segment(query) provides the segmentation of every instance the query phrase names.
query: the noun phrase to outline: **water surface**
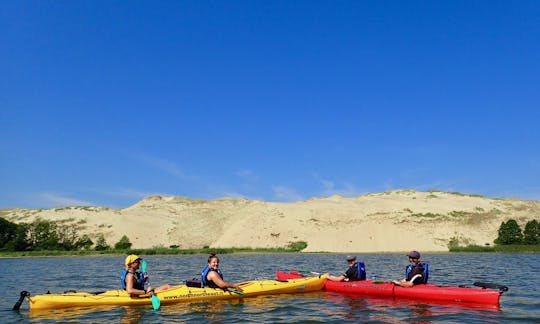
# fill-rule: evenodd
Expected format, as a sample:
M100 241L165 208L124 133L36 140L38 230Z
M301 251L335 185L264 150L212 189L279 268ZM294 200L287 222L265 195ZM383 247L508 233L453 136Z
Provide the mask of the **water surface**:
M148 322L282 322L293 323L297 322L330 323L352 322L389 323L415 322L452 323L516 323L540 323L540 254L447 254L425 254L422 259L430 264L430 283L441 285L471 285L475 281L491 282L507 286L511 289L502 296L499 308L481 308L387 299L368 298L320 292L302 294L267 296L226 301L184 303L164 306L157 312L148 307L110 307L76 308L60 310L30 311L26 301L17 313L11 310L21 290L26 290L35 295L47 292L56 293L68 290L85 291L100 291L119 288L124 256L11 258L0 259L0 288L4 293L0 298L0 315L4 323L20 322L39 323L73 322L80 323L113 322L129 323ZM345 254L225 254L221 256L221 267L227 281L243 281L255 279L275 279L274 270L301 269L338 274L346 268ZM152 285L168 284L181 284L184 280L198 276L207 259L207 255L177 255L173 256L146 256ZM408 260L401 254L357 254L366 264L368 276L383 280L401 278Z

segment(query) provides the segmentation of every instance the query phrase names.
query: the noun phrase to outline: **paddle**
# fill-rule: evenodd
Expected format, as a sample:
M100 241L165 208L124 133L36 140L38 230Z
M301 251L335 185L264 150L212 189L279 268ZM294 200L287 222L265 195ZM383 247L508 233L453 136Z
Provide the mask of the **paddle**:
M160 307L160 301L158 297L154 294L154 290L153 289L149 292L151 292L151 299L152 305L154 310L158 310ZM147 273L146 268L147 270L147 264L146 260L143 259L141 262L141 269L145 278L145 285L150 280L146 281Z
M320 273L309 270L297 270L298 273L306 276L307 275L313 275L318 276L322 274Z
M18 300L15 304L12 309L15 311L18 311L20 308L23 301L25 297L30 296L30 293L26 291L21 291L20 296Z
M496 284L492 283L478 282L474 282L473 285L478 287L482 287L484 290L485 288L496 289L500 291L500 292L504 292L508 291L509 288L506 286Z
M236 289L230 287L226 289L230 290L229 291L239 295L244 295L244 293Z
M147 282L146 280L147 274L147 264L146 260L143 259L141 262L141 271L143 272L144 278L144 282L145 280L144 284L148 283Z

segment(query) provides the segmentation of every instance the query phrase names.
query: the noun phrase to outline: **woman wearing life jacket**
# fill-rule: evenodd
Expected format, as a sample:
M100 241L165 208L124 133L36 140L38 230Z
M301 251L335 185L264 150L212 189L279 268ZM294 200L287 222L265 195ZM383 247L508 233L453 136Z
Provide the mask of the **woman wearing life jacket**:
M148 293L153 291L156 293L163 290L169 289L171 287L168 285L164 285L154 289L149 285L146 289L144 286L149 277L145 275L139 271L140 265L142 259L133 254L126 257L125 262L125 269L122 274L121 279L122 288L126 290L130 295L144 295Z
M404 287L413 287L414 285L427 283L428 277L428 265L420 262L420 252L412 250L407 254L410 264L406 268L405 278L399 281L394 279L393 283Z
M201 276L202 283L206 287L227 289L228 288L232 288L240 292L244 291L238 285L233 283L229 283L223 280L223 275L219 267L219 259L215 253L211 253L208 258L208 262L207 266L203 270Z
M328 280L335 281L353 281L366 280L366 275L365 266L363 262L357 261L356 256L347 256L346 260L348 264L348 268L344 273L337 277L328 275Z

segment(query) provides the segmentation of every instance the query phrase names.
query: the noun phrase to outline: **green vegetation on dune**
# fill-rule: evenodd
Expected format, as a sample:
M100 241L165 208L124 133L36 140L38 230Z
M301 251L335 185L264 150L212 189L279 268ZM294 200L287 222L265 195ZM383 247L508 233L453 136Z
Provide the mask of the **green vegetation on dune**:
M540 252L540 223L536 220L531 220L527 222L523 231L521 229L517 221L511 219L506 222L502 222L498 231L498 237L494 240L495 246L481 246L470 244L466 246L460 246L458 238L454 237L450 239L448 246L450 252L507 252L511 253L528 252Z
M45 256L81 256L104 255L125 255L129 254L148 255L179 255L202 254L208 254L212 252L220 254L243 253L290 253L301 252L296 247L268 248L254 248L242 247L220 248L214 248L206 247L199 249L183 249L160 247L154 247L156 248L142 249L117 249L95 250L76 250L68 251L62 250L19 251L0 251L0 257L24 257L28 256L32 257ZM307 246L307 243L302 241L290 243L295 246L298 244Z
M72 219L57 221L50 221L38 219L31 223L25 223L15 224L0 217L0 256L49 256L72 255L135 254L153 255L158 254L195 254L215 252L220 254L229 253L256 252L299 252L307 248L307 242L301 241L289 242L286 247L266 248L232 247L226 248L215 248L205 247L198 249L180 249L174 245L167 247L155 247L148 249L132 249L132 244L127 236L123 235L120 240L111 247L102 234L97 235L95 244L87 234L79 236L78 231L84 228L85 222L77 221Z
M503 245L487 246L470 245L462 247L449 247L449 252L485 252L518 253L525 253L529 252L536 253L540 252L540 245Z
M409 217L418 219L422 219L428 221L457 221L462 222L466 224L472 225L476 225L488 221L494 217L499 215L503 212L495 208L489 211L486 211L480 207L476 207L474 212L464 211L453 211L446 213L434 213L430 212L422 213L414 213L409 209L404 209L404 211L411 213Z

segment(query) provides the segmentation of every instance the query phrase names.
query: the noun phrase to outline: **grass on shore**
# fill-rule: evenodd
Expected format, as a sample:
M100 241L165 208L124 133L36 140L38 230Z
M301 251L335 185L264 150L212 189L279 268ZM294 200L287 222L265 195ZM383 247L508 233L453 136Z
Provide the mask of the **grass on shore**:
M109 249L100 251L92 250L76 250L72 251L54 250L26 251L20 251L16 252L10 251L0 251L0 257L19 257L54 256L83 256L106 255L126 255L130 254L145 255L174 255L207 254L213 252L219 254L242 253L293 253L300 252L303 248L299 249L297 245L292 247L284 248L248 248L244 247L224 248L209 248L207 247L199 249L183 249L159 247L147 249Z
M179 255L202 254L208 254L212 252L219 254L246 253L296 253L303 250L297 247L291 248L249 248L245 247L223 248L209 248L207 247L199 249L183 249L158 247L147 249L110 249L101 251L91 250L78 250L74 251L52 250L30 251L15 252L9 251L0 251L0 257L29 257L52 256L86 256L109 255L126 255L130 254L145 255ZM503 245L487 246L470 245L463 247L457 246L449 247L449 252L484 252L491 253L495 252L506 253L540 253L540 245Z
M449 247L449 252L486 252L519 253L540 253L540 245L503 245L487 246L469 245L464 247L457 246Z

